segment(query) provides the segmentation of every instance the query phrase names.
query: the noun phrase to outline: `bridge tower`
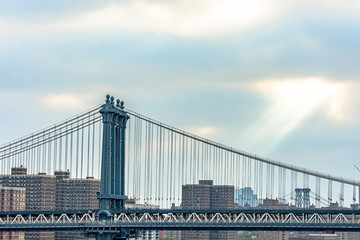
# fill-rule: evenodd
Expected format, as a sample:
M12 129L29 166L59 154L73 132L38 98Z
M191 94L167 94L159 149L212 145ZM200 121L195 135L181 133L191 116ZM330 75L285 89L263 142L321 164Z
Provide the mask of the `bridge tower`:
M97 196L99 200L100 204L98 215L100 221L111 218L114 214L124 209L125 201L128 198L125 195L125 134L126 124L129 117L124 110L124 101L117 100L115 106L114 98L107 94L106 100L100 111L103 122L103 138L102 149L101 174L100 191ZM95 234L96 239L99 240L126 239L130 234L129 229L121 229L123 230L109 231L100 231Z
M295 200L295 204L297 208L309 208L310 206L310 193L311 189L309 188L302 188L304 189L297 188L296 190L295 188L296 195Z

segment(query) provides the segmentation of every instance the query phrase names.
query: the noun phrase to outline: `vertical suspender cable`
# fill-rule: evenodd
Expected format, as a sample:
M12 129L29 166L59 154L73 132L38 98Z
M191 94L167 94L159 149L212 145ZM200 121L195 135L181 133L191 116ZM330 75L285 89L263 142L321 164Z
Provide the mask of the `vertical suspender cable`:
M268 164L266 165L267 169L267 175L266 179L267 177L266 184L266 197L267 199L270 198L270 180L271 182L270 175L270 164Z
M151 125L148 121L148 143L147 141L148 147L147 152L148 156L147 171L147 180L146 178L147 186L147 196L149 202L150 200L150 189L151 185L150 182L151 176L150 178L151 170Z
M163 155L162 153L163 149L163 129L164 128L160 127L159 134L160 134L159 139L159 171L160 169L159 178L159 187L158 192L159 192L158 196L159 200L159 205L163 204L162 203L162 190L164 185L163 184L163 172L164 174L163 167L163 163L162 159Z
M340 207L343 207L344 205L344 184L342 181L340 184Z
M149 161L148 146L148 137L149 139L148 127L149 123L147 122L145 122L145 141L144 146L145 144L144 151L144 171L145 169L144 174L143 183L144 189L143 194L144 192L144 198L145 204L147 204L148 198L148 181L147 183L148 175L148 166L147 166Z
M140 168L138 173L137 176L138 180L137 183L138 195L138 199L141 200L141 192L142 192L140 188L141 182L141 177L143 173L142 172L143 168L142 157L141 155L142 151L142 122L139 118L139 138L138 155L138 159Z
M81 133L81 161L80 174L79 178L82 178L83 176L83 170L84 166L83 168L84 154L84 129L82 126Z
M170 151L170 168L169 172L170 174L169 178L170 177L169 181L170 185L169 197L170 201L169 203L171 204L172 197L172 193L173 187L172 185L173 181L172 183L173 175L173 161L174 155L173 157L174 152L173 148L174 140L173 131L171 131L171 139L170 146L171 146L169 150L167 151Z
M275 165L271 165L271 198L274 199L274 189L275 185L274 183L275 179L274 166Z
M286 170L287 169L283 168L283 182L282 180L283 184L283 195L285 196L287 194L286 189L286 180L287 182L286 175Z
M202 170L201 179L205 179L205 174L206 170L205 165L206 152L206 148L205 143L202 142L201 144L200 142L202 150L201 159L201 168Z
M253 184L252 177L253 174L252 163L251 159L247 158L248 162L248 166L249 168L248 173L249 171L248 178L249 178L248 187L253 188Z
M209 154L210 149L208 144L204 144L205 148L204 166L204 177L202 177L206 180L208 180L209 166L210 152Z
M51 174L51 164L52 162L51 155L52 151L51 153L51 147L52 143L50 140L48 143L48 174ZM49 139L50 137L50 132L49 134Z
M199 174L200 176L199 171L200 173L199 168L199 157L198 153L199 153L198 145L198 141L194 140L194 157L196 164L196 170L194 182L196 183L199 181L197 181L199 178Z
M332 200L332 181L330 180L328 180L328 200L331 204Z
M68 132L65 137L65 165L64 170L65 172L68 167L68 134L69 136ZM69 123L66 123L65 129L66 133L68 130L68 126L67 124Z
M356 204L356 187L357 186L353 185L353 204ZM355 184L355 181L354 182Z
M226 166L226 160L227 162L226 156L226 152L223 150L221 150L220 160L219 162L221 171L220 172L221 176L222 174L221 179L222 185L226 185L225 181L226 173L227 175Z
M30 168L30 173L34 173L34 166L33 157L34 151L32 147L31 149L31 147L33 140L30 141L32 142L28 144L30 144L30 148L27 149L29 150L27 150L29 154ZM11 171L11 156L9 156L8 159L8 170L10 174Z
M87 159L86 163L87 167L87 172L86 177L90 176L90 144L91 124L88 125L87 136L88 134L87 143ZM90 114L88 120L89 122L90 124Z
M156 204L160 205L159 200L159 189L158 189L160 186L160 165L159 150L160 146L159 137L159 126L156 125L156 151L155 155L156 167L156 186L158 187L155 187L155 198ZM157 192L156 190L157 188Z
M167 177L166 186L166 204L167 206L169 202L170 188L170 180L171 176L170 171L170 163L171 145L171 135L169 130L167 130L167 152L166 169L167 169L166 172Z
M72 172L73 171L72 167L73 163L73 132L72 130L70 137L70 154L69 158L70 156L69 161L70 161L69 166L69 170L70 168ZM72 124L71 127L72 129Z
M193 152L193 140L194 139L190 138L190 145L189 143L190 147L189 153L190 167L190 172L189 181L190 179L189 183L194 184L196 183L193 181L194 177L194 169Z
M230 183L232 183L234 186L235 191L237 189L236 184L236 175L237 175L235 170L234 159L234 153L231 153L230 157L231 161L230 169L232 170L231 174Z
M137 146L138 138L138 118L135 118L134 121L134 139L133 143L134 147L134 159L132 179L133 179L133 197L136 201L138 195L137 194L137 179L138 163L137 158L138 150Z
M277 168L278 170L278 175L279 173L278 178L278 194L277 194L279 199L281 200L283 196L282 189L282 170L281 168Z
M263 179L264 172L263 171L263 167L264 163L262 162L260 162L259 173L259 199L260 199L264 198L263 193L263 188L264 184Z
M181 135L177 135L179 136L178 139L177 144L178 142L178 149L177 153L178 157L178 165L177 169L178 175L178 181L176 185L178 189L178 191L177 204L180 205L181 198L182 184L181 179L182 171L181 167L182 165L181 158L182 160L181 152L182 154L181 143L182 143L181 139Z
M221 159L222 149L218 148L217 150L218 150L217 158L216 169L215 173L216 173L217 184L221 184L221 173L223 173L217 170L221 169Z
M188 155L187 157L188 151L187 152L188 148L188 138L186 137L184 137L185 141L184 154L184 163L185 161L184 174L185 172L184 180L183 184L187 184L189 183L187 178L187 174L188 175L190 170L188 164Z
M201 175L202 169L200 167L200 145L199 141L196 141L196 151L197 167L197 176L196 176L198 180L201 179Z
M78 176L78 171L79 155L79 120L77 123L76 133L77 137L76 142L76 157L75 164L76 168L75 169L75 175L77 180Z
M236 192L236 194L235 199L238 204L239 202L239 193L240 185L239 187L240 171L238 162L238 156L237 154L233 154L234 162L234 181Z
M295 187L296 189L295 184L295 172L292 170L290 170L291 176L291 188L290 186L291 198L292 202L295 206Z
M58 152L57 149L58 145L57 147L58 143L56 137L54 140L54 166L53 164L54 168L54 172L55 171L59 170L57 168L57 156ZM57 133L57 129L55 134L56 135Z
M318 209L320 206L320 178L318 177L316 177L316 185L315 190L316 194L315 199L315 205Z
M100 180L101 177L101 166L102 158L101 160L102 146L102 124L103 123L99 122L99 135L98 137L99 141L98 139L99 144L98 161L98 174ZM72 137L71 138L72 140Z
M173 195L172 197L174 205L176 202L176 196L178 191L177 190L177 185L178 183L176 182L177 178L178 171L177 164L177 135L174 131L174 140L173 144L174 148L173 156L174 160L172 172L173 172L172 176L173 182L172 187L173 191Z
M194 184L198 183L196 181L198 168L197 170L197 161L198 163L196 156L196 140L193 140L193 150L192 152L194 165L193 178L193 182Z
M45 173L46 173L46 146L45 142L42 146L42 172Z
M185 179L184 178L186 169L185 168L185 136L181 135L182 144L181 151L181 166L182 164L181 171L181 185L182 185L186 184L185 183ZM182 190L182 186L181 186L181 190Z
M91 170L92 168L92 172L91 176L94 177L95 177L94 174L94 166L95 156L94 158L95 152L95 127L96 123L95 120L95 116L94 114L94 119L92 125L92 156L91 154L92 158L92 165ZM99 150L100 152L100 149Z
M130 160L130 156L131 152L130 153L131 139L131 122L132 122L131 118L129 122L128 120L128 134L127 141L124 143L127 143L127 151L126 156L127 154L127 160L125 165L127 165L127 170L125 174L126 176L126 186L125 193L131 196L130 193L131 193L129 187L130 189L130 164L131 164Z
M59 162L58 169L61 170L63 169L61 169L62 157L62 141L63 141L62 137L59 137ZM60 128L60 134L61 136L61 132L62 128Z
M158 126L158 135L157 139L158 152L157 156L159 164L158 167L158 183L157 192L158 203L160 207L161 194L160 196L161 180L161 173L162 175L161 169L162 165L161 167L161 135L162 133L161 128L162 127Z
M36 172L40 173L41 172L40 167L40 160L41 150L40 152L41 148L41 144L40 146L36 147L37 157L37 168Z
M140 121L137 117L136 119L136 141L134 141L135 151L135 166L139 166L136 168L134 166L134 170L135 188L135 192L136 200L139 200L139 196L138 181L138 176L141 174L140 169L141 171L139 160L139 154L140 142L139 144L140 138Z
M152 166L153 160L153 126L154 125L150 124L150 155L150 173L149 182L150 188L149 186L150 192L150 203L152 203L153 189L152 191L153 185L152 181L153 179L153 164Z

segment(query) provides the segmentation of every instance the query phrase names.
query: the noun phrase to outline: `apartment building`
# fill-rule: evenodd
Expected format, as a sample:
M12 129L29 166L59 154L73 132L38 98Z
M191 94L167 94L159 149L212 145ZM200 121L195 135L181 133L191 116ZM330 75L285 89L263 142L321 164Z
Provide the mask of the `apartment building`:
M16 187L26 189L26 195L25 206L26 210L39 211L44 211L84 209L89 210L99 208L99 202L96 195L100 188L100 180L91 177L74 179L70 177L70 171L57 171L52 175L48 175L44 173L32 174L27 174L27 169L22 166L11 168L11 174L5 175L0 175L0 185L3 185L7 187ZM40 233L25 233L25 239L54 240L61 240L65 239L72 240L85 238L78 232L44 232Z
M198 184L188 184L182 186L182 208L188 210L205 209L235 209L234 198L234 186L226 185L213 185L213 180L200 180ZM212 239L213 240L233 240L237 239L237 232L233 231L182 231L182 239L187 240L193 239L206 240Z
M13 187L5 187L0 185L0 211L21 211L25 210L26 189L25 188ZM21 232L0 232L0 239L5 239L14 240L25 239L25 233Z

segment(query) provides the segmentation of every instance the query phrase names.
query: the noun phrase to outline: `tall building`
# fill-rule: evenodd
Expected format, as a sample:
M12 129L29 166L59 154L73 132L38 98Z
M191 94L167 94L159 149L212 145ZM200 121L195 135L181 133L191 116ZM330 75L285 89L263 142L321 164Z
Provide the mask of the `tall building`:
M138 240L158 240L160 236L160 234L159 230L146 230L144 231L140 231L136 234L138 234L137 238L134 239ZM125 208L128 209L159 209L159 205L143 204L136 204L135 200L125 201Z
M170 230L161 230L163 231L159 231L159 237L161 238L165 238L170 237L170 239L177 240L181 240L182 238L182 231L178 230L168 231ZM171 209L174 210L180 210L181 208L181 206L176 206L175 203L172 203Z
M19 167L11 168L11 175L0 175L0 184L9 187L20 187L26 189L26 197L25 206L26 210L43 211L85 209L90 210L99 208L99 202L96 195L100 188L100 180L89 177L82 179L78 179L70 178L70 172L66 171L57 171L52 175L48 175L44 173L32 174L27 174L27 169L21 166ZM72 240L83 238L79 232L55 232L32 233L25 233L25 239L55 240L61 240L65 239Z
M245 206L252 207L256 207L263 202L257 198L257 194L254 194L254 192L252 188L250 187L244 187L246 188L242 188L235 190L234 198L234 202L240 206L243 207L247 207Z
M188 184L182 186L182 208L188 210L205 209L235 209L234 198L234 186L226 185L213 185L213 180L200 180L198 184ZM237 239L237 232L231 231L182 231L182 239L187 240L193 239L206 240L213 239L211 240L224 239L233 240Z
M289 238L289 232L281 231L259 231L258 234L258 239L261 240L288 240ZM289 209L289 207L290 206L286 205L279 204L279 200L275 199L264 199L262 204L261 204L257 207L260 209Z
M24 188L12 187L5 187L0 185L0 211L21 211L25 210L26 189ZM0 232L0 239L7 239L12 240L17 239L17 240L21 239L25 239L25 234L22 232Z

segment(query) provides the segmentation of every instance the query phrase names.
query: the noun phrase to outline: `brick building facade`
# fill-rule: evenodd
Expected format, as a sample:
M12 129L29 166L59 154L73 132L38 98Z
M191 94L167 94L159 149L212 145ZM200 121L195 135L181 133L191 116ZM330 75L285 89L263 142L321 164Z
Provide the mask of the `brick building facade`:
M57 171L52 175L48 175L44 173L32 174L27 174L27 169L22 167L11 168L11 175L0 175L0 185L3 185L7 187L18 187L26 189L26 195L25 206L26 210L37 211L72 210L77 209L98 209L99 205L99 202L96 195L100 188L100 180L89 177L82 179L78 179L70 178L70 172L66 171ZM25 239L54 240L61 240L66 239L70 240L81 239L81 234L74 232L45 232L41 233L25 233Z
M182 186L182 208L186 210L207 209L235 209L234 198L234 186L226 185L213 185L213 180L200 180L198 184L188 184ZM237 232L233 231L182 231L182 239L187 240L193 239L206 240L212 239L213 240L221 239L222 240L237 240Z
M26 189L24 188L12 187L5 187L0 185L0 211L21 211L25 210ZM21 232L0 232L0 239L16 240L25 239L25 233Z

